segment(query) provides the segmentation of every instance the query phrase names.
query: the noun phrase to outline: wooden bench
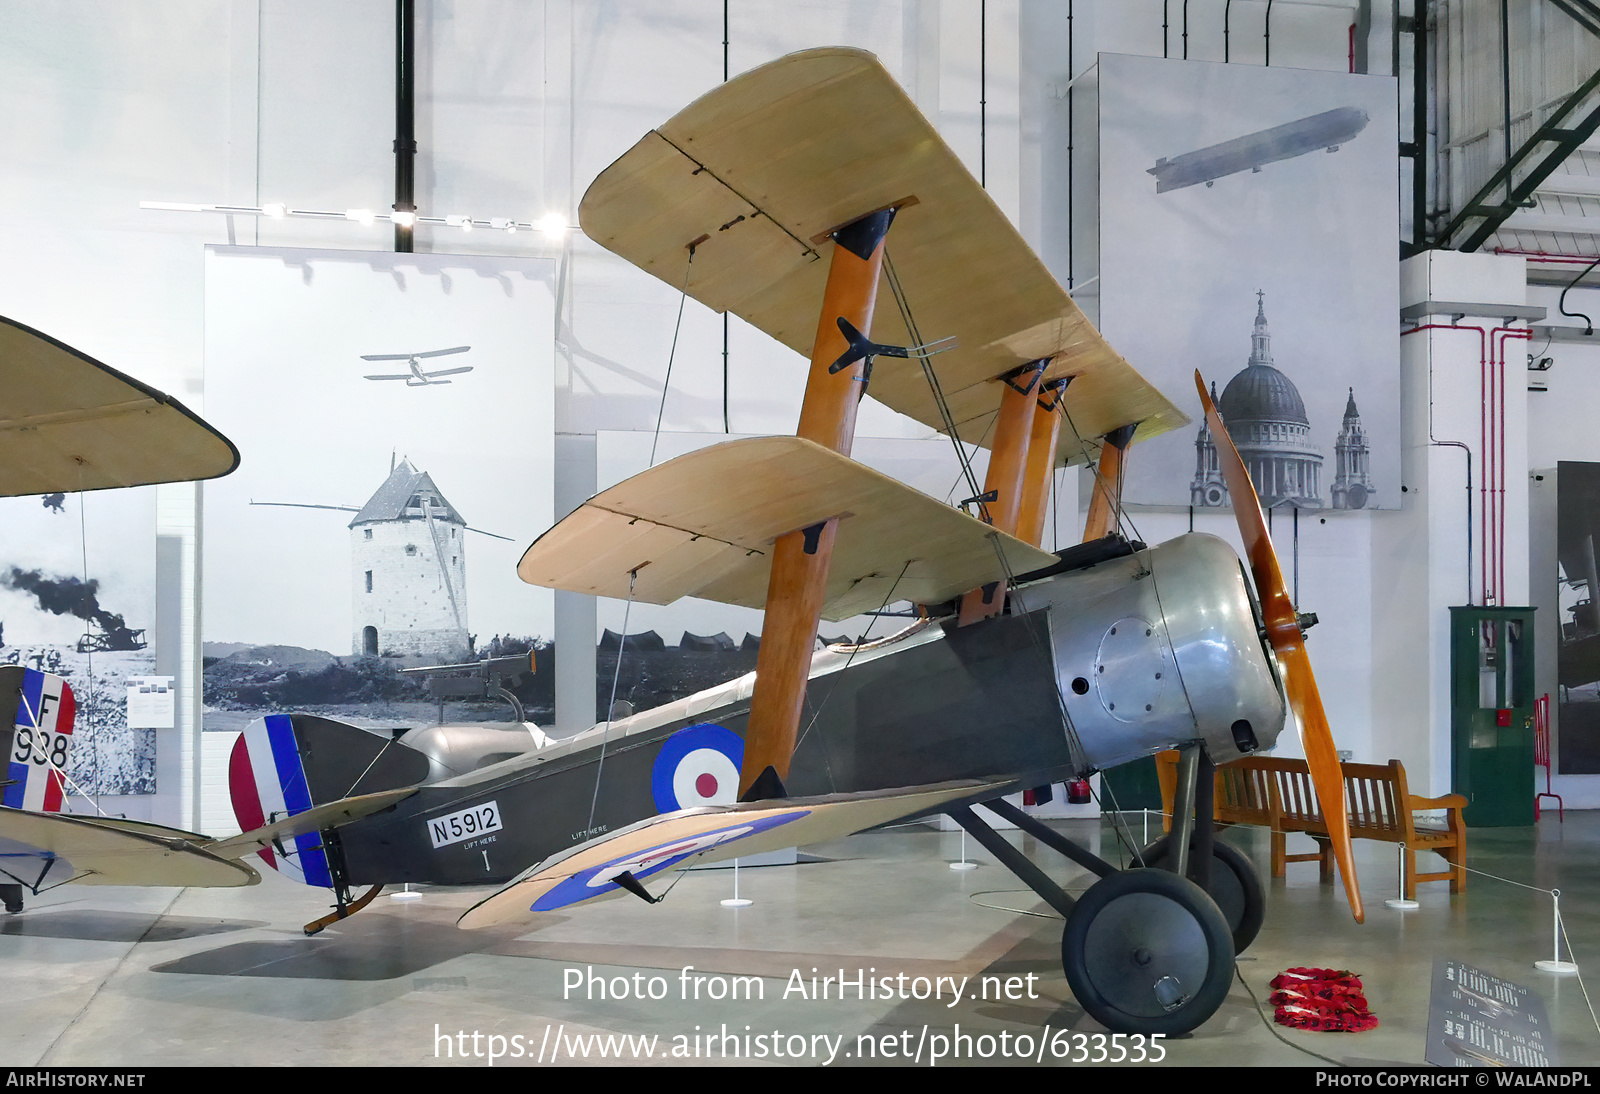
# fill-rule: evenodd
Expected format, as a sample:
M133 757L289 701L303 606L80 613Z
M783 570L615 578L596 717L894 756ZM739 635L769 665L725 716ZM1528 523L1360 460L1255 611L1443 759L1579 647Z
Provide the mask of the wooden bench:
M1455 794L1429 799L1408 793L1404 768L1397 759L1385 765L1347 763L1342 766L1351 837L1397 843L1406 849L1406 899L1414 899L1417 882L1448 880L1452 894L1464 891L1465 797ZM1260 825L1270 829L1272 877L1285 877L1287 863L1318 860L1322 879L1332 880L1334 861L1325 821L1318 806L1306 761L1253 755L1216 768L1215 816L1218 823ZM1177 751L1159 754L1158 769L1168 829L1177 780ZM1427 851L1443 856L1450 868L1439 872L1417 873L1416 852ZM1318 843L1316 852L1288 855L1287 834L1305 833ZM1416 812L1444 808L1447 812L1443 828L1418 823Z

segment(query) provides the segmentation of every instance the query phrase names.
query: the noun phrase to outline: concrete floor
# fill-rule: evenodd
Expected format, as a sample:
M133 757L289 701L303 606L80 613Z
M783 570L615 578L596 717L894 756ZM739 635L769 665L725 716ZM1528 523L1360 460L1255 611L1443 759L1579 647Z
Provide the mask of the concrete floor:
M977 1052L1034 1038L1028 1061L992 1055L982 1065L1033 1063L1046 1036L1100 1030L1071 999L1060 968L1060 920L968 840L977 871L951 872L962 837L915 826L820 845L801 865L741 870L741 890L754 906L724 910L732 873L705 869L685 875L660 907L625 898L551 915L519 930L461 932L453 920L485 890L429 890L421 901L399 904L382 895L369 909L309 940L299 926L326 910L322 895L268 873L259 886L234 891L65 887L31 899L24 914L0 920L0 989L7 1013L0 1065L115 1065L208 1064L460 1065L485 1066L491 1047L524 1056L495 1062L528 1065L560 1043L563 1064L579 1042L602 1064L593 1034L657 1035L654 1057L665 1063L676 1048L691 1064L721 1063L723 1029L770 1053L756 1063L807 1064L860 1061L858 1035L923 1059L959 1030ZM1166 1065L1317 1065L1312 1051L1345 1063L1422 1064L1433 956L1458 957L1544 997L1565 1064L1600 1063L1600 1036L1576 978L1550 977L1531 966L1551 953L1550 899L1543 894L1478 875L1453 899L1442 882L1421 886L1419 911L1397 912L1382 905L1396 890L1393 846L1357 842L1368 923L1353 924L1340 891L1318 883L1315 864L1292 864L1288 880L1267 880L1267 925L1238 963L1239 975L1264 1004L1270 978L1291 965L1347 967L1361 975L1380 1028L1360 1035L1270 1029L1238 978L1217 1015L1192 1034L1164 1043ZM1543 888L1558 887L1577 962L1600 971L1600 814L1575 812L1533 828L1472 831L1471 869ZM932 1000L808 998L815 975L970 977L965 998ZM568 980L625 977L631 995L636 971L663 999L589 999ZM1074 891L1086 888L1089 876L1014 832L1010 837ZM735 976L758 977L760 1001L708 999ZM1068 821L1060 828L1092 845L1111 836L1100 821ZM1015 999L974 999L982 976L1011 979ZM1238 829L1230 835L1265 870L1265 833ZM623 1062L635 1062L638 1042L617 1046ZM701 1035L719 1037L709 1059Z

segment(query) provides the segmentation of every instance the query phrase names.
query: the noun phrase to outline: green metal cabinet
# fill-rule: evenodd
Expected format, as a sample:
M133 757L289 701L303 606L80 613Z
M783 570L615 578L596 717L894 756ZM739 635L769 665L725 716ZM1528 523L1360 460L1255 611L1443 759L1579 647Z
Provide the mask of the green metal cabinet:
M1451 606L1451 701L1453 790L1469 798L1463 817L1468 826L1484 827L1530 825L1534 823L1534 607L1497 607Z

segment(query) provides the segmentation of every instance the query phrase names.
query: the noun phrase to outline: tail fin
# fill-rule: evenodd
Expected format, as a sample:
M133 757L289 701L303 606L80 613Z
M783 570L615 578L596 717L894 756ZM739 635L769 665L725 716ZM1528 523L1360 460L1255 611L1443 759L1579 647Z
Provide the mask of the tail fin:
M1 726L8 766L1 805L36 812L60 812L65 797L63 783L75 718L75 701L71 688L62 677L29 668L10 665L0 667L0 709L10 715Z
M414 785L425 780L429 771L428 758L383 733L365 730L313 715L277 715L256 720L242 733L231 754L229 772L230 792L235 818L245 833L324 804L354 796ZM309 885L332 888L335 882L321 832L308 832L259 851L264 861L277 871Z

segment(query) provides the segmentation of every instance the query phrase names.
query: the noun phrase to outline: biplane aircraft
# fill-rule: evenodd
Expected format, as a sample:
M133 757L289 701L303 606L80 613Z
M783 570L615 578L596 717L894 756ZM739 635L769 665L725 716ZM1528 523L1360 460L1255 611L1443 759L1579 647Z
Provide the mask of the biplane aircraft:
M405 373L364 375L365 379L376 381L404 380L407 387L442 385L453 382L439 377L464 374L473 371L474 366L462 366L451 368L427 370L421 364L422 360L468 352L471 346L459 346L449 348L412 354L385 354L361 355L362 360L371 362L392 361L406 361L409 371Z
M756 672L670 704L554 741L530 725L415 728L395 737L308 715L269 715L241 735L229 771L241 838L167 837L170 856L235 870L251 844L273 868L334 891L340 918L393 882L499 885L459 920L473 929L620 893L658 902L649 885L665 870L837 837L890 822L942 813L950 815L1065 918L1063 968L1086 1012L1114 1031L1175 1034L1203 1023L1226 997L1234 958L1261 925L1261 889L1247 860L1212 836L1211 767L1273 745L1294 709L1354 916L1362 918L1336 754L1291 604L1247 473L1202 385L1199 393L1222 459L1249 558L1249 573L1223 540L1193 533L1150 548L1115 534L1123 465L1130 445L1187 420L1106 343L875 57L853 49L817 49L785 57L727 82L646 135L589 187L579 217L588 237L716 310L735 313L811 360L796 436L731 440L656 466L592 498L530 546L517 571L533 584L659 604L689 595L766 609ZM1181 751L1174 833L1123 870L1006 803L1003 794L1075 778L1171 747ZM866 393L957 440L992 450L973 516L879 474L850 459L856 407ZM1056 554L1040 549L1048 483L1061 462L1097 463L1084 543ZM1099 877L1077 900L1005 841L972 808L981 803ZM905 601L919 606L915 622L887 638L815 650L819 624ZM0 831L13 838L38 816L7 811ZM932 362L924 332L956 343ZM91 872L63 840L51 852Z

